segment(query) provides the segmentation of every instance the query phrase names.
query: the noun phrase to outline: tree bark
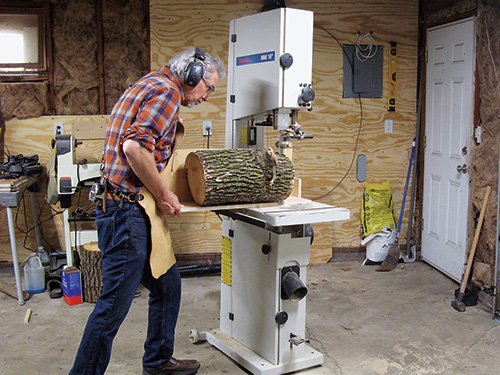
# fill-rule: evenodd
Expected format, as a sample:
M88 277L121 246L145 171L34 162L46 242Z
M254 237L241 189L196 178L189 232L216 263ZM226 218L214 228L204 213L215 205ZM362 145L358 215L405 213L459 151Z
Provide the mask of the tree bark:
M186 161L189 188L196 203L201 206L215 205L235 203L250 203L273 202L285 199L290 195L293 186L294 170L292 162L285 156L276 154L271 150L257 149L225 149L221 150L200 150L189 154Z
M79 251L80 259L80 268L82 279L82 285L83 301L91 303L95 303L100 295L103 287L102 276L102 256L99 248L97 242L92 242L83 245Z

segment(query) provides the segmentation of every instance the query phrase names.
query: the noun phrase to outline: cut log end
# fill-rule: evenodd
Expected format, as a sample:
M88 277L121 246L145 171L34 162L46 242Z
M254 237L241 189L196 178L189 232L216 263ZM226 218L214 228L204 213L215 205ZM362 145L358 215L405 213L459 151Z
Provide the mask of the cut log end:
M188 181L196 181L198 182L189 185L190 190L194 200L198 205L202 205L205 200L206 196L205 191L205 185L204 172L201 160L196 153L190 153L187 157L185 162L187 170L188 177Z

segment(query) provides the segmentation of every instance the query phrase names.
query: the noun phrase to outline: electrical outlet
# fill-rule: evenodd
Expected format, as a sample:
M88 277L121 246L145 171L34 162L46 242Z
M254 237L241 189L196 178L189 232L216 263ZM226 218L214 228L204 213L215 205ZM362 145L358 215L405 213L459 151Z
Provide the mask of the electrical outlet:
M212 136L212 121L203 121L203 136L208 137L208 136Z
M54 123L54 136L55 138L60 135L64 134L63 125L63 123Z
M385 133L393 133L393 120L385 120Z

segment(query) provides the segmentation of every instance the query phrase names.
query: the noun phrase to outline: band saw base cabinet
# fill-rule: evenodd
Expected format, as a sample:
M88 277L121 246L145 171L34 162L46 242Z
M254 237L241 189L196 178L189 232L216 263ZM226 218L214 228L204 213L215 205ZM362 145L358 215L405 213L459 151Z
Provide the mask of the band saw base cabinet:
M306 267L309 263L309 256L311 237L304 237L304 225L300 225L280 228L282 233L277 233L233 218L223 218L223 257L221 292L220 330L207 334L207 340L238 362L245 357L246 367L255 374L279 374L317 365L323 364L323 355L303 343L296 345L289 341L294 338L298 340L305 337L306 298L294 303L282 297L282 269L293 268L306 286ZM234 340L242 345L234 346ZM236 352L239 347L241 353Z

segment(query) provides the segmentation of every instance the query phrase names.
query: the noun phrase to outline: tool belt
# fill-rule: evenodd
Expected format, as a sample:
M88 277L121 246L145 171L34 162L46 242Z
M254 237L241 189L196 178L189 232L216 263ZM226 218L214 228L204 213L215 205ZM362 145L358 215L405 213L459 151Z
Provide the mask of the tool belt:
M107 182L106 181L106 185L104 198L109 200L118 201L123 200L124 202L133 203L140 201L145 198L142 194L134 193L128 193L121 190L117 189Z
M121 192L123 193L120 195L115 194L111 193L107 193L104 195L104 199L116 201L120 201L123 199L124 202L133 203L137 202L143 199L144 198L143 196L139 194L125 193Z
M125 202L130 203L134 203L143 200L144 198L143 194L133 193L128 193L114 187L106 181L104 184L100 183L95 183L92 187L89 193L89 200L94 203L103 204L105 200L119 201L123 200Z

